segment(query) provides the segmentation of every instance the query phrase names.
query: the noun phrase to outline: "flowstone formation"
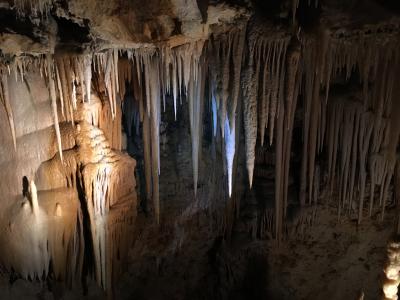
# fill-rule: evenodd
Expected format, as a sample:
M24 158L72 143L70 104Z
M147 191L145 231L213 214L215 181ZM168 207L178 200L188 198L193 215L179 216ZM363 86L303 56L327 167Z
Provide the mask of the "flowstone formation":
M180 119L180 114L187 114L190 136L193 201L203 201L202 178L214 178L221 188L210 201L222 202L228 207L221 215L223 226L217 230L220 235L228 235L240 213L240 199L244 197L242 185L252 192L259 177L273 182L271 195L264 195L255 222L248 230L254 239L268 237L279 242L314 224L318 206L322 198L337 209L337 221L355 218L358 225L376 215L383 221L387 209L397 204L400 184L398 156L400 109L396 79L400 73L399 48L400 20L373 1L365 1L366 7L382 9L384 18L349 17L345 12L336 13L339 6L331 1L282 1L282 7L290 7L272 21L254 10L259 2L245 2L236 6L214 1L205 4L200 1L169 0L158 7L155 2L72 1L8 1L0 6L0 13L17 21L1 31L0 83L2 155L1 164L5 171L0 182L4 205L0 236L2 265L29 278L45 279L50 273L71 284L80 281L86 264L99 285L111 294L133 241L138 200L136 195L135 160L122 151L126 146L125 137L140 136L142 140L143 174L141 195L157 225L163 225L160 192L163 159L161 147L166 135L162 127L168 107L172 107L174 120ZM214 170L202 175L205 133L209 128L211 132L211 149L221 149L224 178L216 180ZM303 20L311 8L319 13L314 28ZM299 208L300 215L294 222L289 216L293 205ZM247 175L238 183L241 158ZM297 182L295 202L288 190ZM268 161L268 170L257 170L257 165ZM294 160L298 160L297 170L293 169ZM23 250L28 247L32 249L32 255ZM67 29L70 24L76 36ZM143 10L133 9L142 4Z
M50 78L49 90L50 101L55 117L50 122L57 120L56 124L17 138L16 141L19 146L10 159L17 160L24 152L30 140L46 140L50 141L39 156L25 167L20 167L19 171L27 175L23 180L30 181L29 187L20 194L16 195L3 217L1 238L3 243L2 252L3 257L2 262L7 268L21 274L24 278L37 279L45 279L50 272L54 272L55 278L72 285L80 282L84 261L93 255L93 264L89 266L99 284L105 289L111 292L114 283L123 269L123 263L132 242L137 202L134 172L136 161L118 150L121 146L121 126L113 126L110 105L101 101L95 93L91 93L90 100L84 101L80 92L74 95L75 103L65 103L70 106L69 113L64 115L61 108L55 108L53 85ZM12 84L2 89L14 91L24 86L21 79L10 76ZM26 80L31 83L44 80L33 71L33 75L26 75L31 78ZM4 177L5 184L13 182L13 175ZM34 102L33 107L39 107ZM89 234L83 232L89 229Z
M384 269L385 277L386 277L383 283L383 291L384 295L383 299L398 299L397 293L398 289L398 286L400 282L399 277L399 243L393 242L388 245L387 250L387 262Z

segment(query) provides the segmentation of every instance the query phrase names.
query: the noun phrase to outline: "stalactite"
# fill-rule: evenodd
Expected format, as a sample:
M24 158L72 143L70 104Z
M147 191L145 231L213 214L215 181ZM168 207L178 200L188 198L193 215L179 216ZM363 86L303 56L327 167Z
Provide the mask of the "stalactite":
M67 57L64 57L64 64L66 80L67 90L68 88L68 94L70 98L72 104L72 108L76 111L77 105L77 101L75 91L74 75L73 74L71 59Z
M151 148L151 163L152 185L153 189L152 194L154 208L155 212L155 216L157 224L161 223L160 222L160 213L159 190L159 172L160 168L159 151L159 134L160 112L160 91L159 68L158 62L155 58L151 59L149 57L149 65L147 68L147 73L145 78L146 82L146 86L148 86L149 95L146 96L150 105L150 126Z
M273 45L274 49L273 51L272 66L272 87L270 104L269 115L269 126L268 124L269 129L270 145L272 145L274 133L274 129L276 118L278 106L279 82L279 69L280 65L279 61L282 50L281 43L276 41Z
M19 14L24 15L28 13L34 16L41 15L46 15L49 11L52 6L54 1L52 0L38 0L40 1L32 0L13 0L14 4Z
M213 136L216 137L217 133L217 125L218 121L217 110L217 104L216 99L214 94L212 94L211 97L212 116L213 132Z
M324 36L306 41L302 49L288 49L290 38L278 34L262 38L249 37L249 51L244 52L246 26L244 26L223 37L214 36L209 52L203 51L204 40L172 48L167 47L155 50L133 49L119 53L117 48L93 55L56 57L55 64L50 54L40 59L41 71L48 79L60 160L63 156L57 108L56 87L58 91L63 116L72 121L83 102L89 102L91 97L92 67L94 80L104 81L109 104L99 116L92 115L92 123L86 124L78 117L77 131L87 135L76 148L83 162L75 171L79 170L89 208L93 238L96 279L106 289L110 289L115 271L110 253L118 253L127 231L124 216L135 209L131 207L120 210L113 205L120 197L116 181L128 174L123 165L111 148L117 148L120 131L118 124L120 103L125 93L125 83L129 82L133 88L136 119L143 121L143 141L147 199L153 198L155 221L160 224L161 210L159 190L161 100L166 106L168 95L173 97L175 120L178 112L177 101L188 100L191 136L194 192L203 195L197 189L200 165L204 95L205 85L209 87L212 116L213 136L221 129L227 171L229 196L233 195L235 156L239 142L241 107L242 103L245 131L246 164L250 187L252 186L255 158L255 147L258 134L262 146L267 133L270 144L275 143L275 209L266 210L261 216L259 232L262 237L273 231L276 239L281 239L287 225L285 221L287 204L293 129L298 97L302 88L304 102L303 155L301 177L301 204L305 205L307 194L309 204L317 204L323 167L316 159L325 144L328 158L328 179L332 191L335 182L339 181L339 215L343 212L351 213L353 200L359 195L358 222L362 221L367 179L371 180L370 215L374 207L375 189L379 189L379 203L383 219L394 165L387 148L394 148L390 128L395 128L392 94L395 76L391 63L396 61L391 46L384 50L361 39L342 42ZM330 85L338 75L344 75L347 81L357 68L362 77L363 99L329 99ZM5 103L12 132L14 127L9 98L7 75L3 73L1 100ZM63 218L65 214L63 203L58 203L50 209L56 218ZM25 66L23 61L17 60L14 68L15 76L23 78ZM111 131L110 143L106 143L100 129L92 128L99 123L107 136ZM90 146L100 151L85 151L84 139L94 141ZM53 243L52 257L61 250ZM226 218L223 225L226 231L232 221ZM117 119L111 127L106 123L113 118ZM239 92L243 94L243 102L238 104ZM42 207L36 204L39 216ZM63 165L68 165L67 154ZM13 138L15 148L16 141L14 129ZM69 185L76 179L67 179ZM265 157L261 157L259 162L265 162ZM382 73L382 81L376 79ZM237 204L231 201L231 209ZM292 39L291 46L298 42ZM212 52L216 57L207 57ZM263 175L264 169L257 173ZM297 7L298 1L292 3Z
M269 93L271 86L270 87L268 65L266 62L264 65L262 84L261 98L259 118L260 136L261 146L265 145L264 144L265 129L266 129L268 121L269 101L269 99L270 93ZM270 47L267 48L270 49Z
M285 122L281 125L284 126L283 158L282 162L283 176L282 192L283 196L283 216L286 217L287 201L288 197L289 177L291 154L292 139L294 122L295 113L297 106L298 97L301 84L300 51L297 44L291 48L288 54L287 61L287 69L288 69L286 81L286 102L287 112L285 115Z
M55 69L55 73L57 85L57 89L60 101L61 107L61 109L62 117L65 118L64 107L64 98L61 81L59 71L57 66L56 63L54 67Z
M314 84L311 91L306 91L312 93L311 97L310 120L309 130L309 141L308 150L309 154L308 163L308 169L309 199L310 204L311 202L313 192L312 189L314 180L315 160L316 155L317 151L317 142L318 132L321 128L318 131L318 127L321 127L321 117L319 108L321 104L320 89L321 76L322 76L321 72L324 67L325 60L325 56L327 45L326 41L327 37L323 35L323 48L319 55L316 56L316 69L312 71L316 73L310 76L314 76L313 81Z
M250 188L252 187L255 155L255 148L257 136L257 92L259 77L258 79L260 63L259 59L260 57L259 52L256 51L256 45L255 43L250 46L249 61L244 73L244 79L242 83L243 95L243 107L244 121L245 137L246 159L246 163Z
M284 127L285 109L283 103L279 105L279 109L277 117L277 137L275 147L276 158L275 173L275 235L276 239L280 240L282 233L282 225L283 211L282 202L283 194L282 196L283 186L283 174L284 170L281 168L285 165L282 163L283 159L283 153L286 151L283 147L284 131L285 131Z
M228 41L222 44L222 56L220 60L222 67L221 81L222 81L221 91L220 106L220 125L222 137L224 137L225 120L227 116L227 105L229 93L229 82L231 53L232 49L232 45L230 41L230 36L228 35Z
M236 132L235 131L235 127L231 128L230 127L230 122L228 116L225 121L225 154L227 163L228 177L228 182L229 196L230 198L232 194L233 178L233 163L235 151L235 145L236 141L235 140L235 136Z
M352 119L353 125L353 136L351 156L351 168L350 172L349 193L349 197L348 204L349 202L349 207L351 207L353 200L355 180L356 170L356 161L359 160L358 155L358 149L357 149L359 145L358 142L359 131L360 121L360 113L357 112L357 108L355 108L354 114Z
M205 80L205 61L200 59L203 49L203 41L199 41L175 48L170 52L161 55L165 58L171 55L172 59L167 59L167 64L161 64L162 68L169 68L172 63L172 70L176 62L183 61L183 86L189 105L189 112L192 148L193 179L194 181L194 193L196 194L197 190L198 172L198 164L201 146L201 128ZM165 84L171 81L169 77L161 81ZM178 95L174 95L174 109L176 109L176 99ZM182 81L178 71L177 83ZM166 70L164 74L170 74ZM160 88L163 90L169 90L166 88ZM174 71L173 73L174 78L176 73ZM180 86L179 91L181 88L181 83L178 85ZM178 70L180 67L178 62L178 64ZM176 87L176 79L174 85Z
M296 18L296 13L299 5L299 1L301 0L292 0L292 23L295 24Z
M172 80L173 94L174 112L175 122L177 118L177 107L178 89L178 84L177 75L178 77L177 70L177 60L175 56L172 61Z
M190 76L188 97L189 103L189 113L192 144L192 159L193 167L194 189L195 196L197 192L198 173L200 153L201 149L202 119L203 104L205 81L205 61L199 59L204 45L200 43L193 46L197 47L192 51L195 53L190 62L192 75Z
M240 30L234 34L234 35L231 39L232 47L233 75L233 79L230 79L232 87L230 92L231 98L230 104L228 102L229 113L230 127L233 128L235 127L234 122L235 124L236 113L238 102L240 90L240 81L242 69L242 60L244 51L244 47L246 32L246 24L241 24Z
M9 122L10 129L14 147L15 152L17 147L16 142L16 137L14 119L12 110L11 105L11 101L8 82L8 75L4 73L0 75L2 78L1 82L2 92L2 97L7 114Z
M61 84L61 88L59 89L60 93L60 98L62 97L65 103L65 107L67 112L67 119L72 121L73 120L72 101L71 95L69 87L69 83L67 79L67 75L65 67L64 58L62 57L58 57L57 59L56 57L57 68L59 75Z
M236 141L238 133L236 130L236 119L241 80L242 68L242 61L244 54L244 47L246 28L246 22L239 22L237 28L233 29L227 34L220 36L214 36L209 43L208 51L209 67L209 89L212 114L213 134L216 137L218 126L222 137L225 141L225 154L228 179L228 189L233 187L233 174L232 170L236 149ZM226 119L230 121L226 125ZM224 131L228 129L228 134Z
M50 55L47 55L47 68L49 83L49 89L52 106L53 112L54 123L56 134L59 152L60 157L61 161L63 160L62 149L61 135L60 132L58 116L56 92L54 78L55 72L54 68L53 59Z
M90 103L91 95L91 91L92 71L92 56L88 54L84 56L83 61L84 74L85 92L85 96L86 96L85 100Z
M373 116L369 113L363 113L361 117L360 124L359 144L360 176L360 197L359 204L358 223L360 224L362 220L364 203L365 192L366 178L367 178L366 169L367 160L366 159L373 127Z
M286 58L287 39L278 40L278 45L274 47L277 53L273 55L274 65L271 70L271 74L276 74L277 78L273 84L278 90L273 93L276 98L276 104L277 114L272 114L271 117L277 120L275 128L277 137L275 144L276 161L275 162L275 236L278 240L282 237L284 226L284 219L286 214L290 159L292 134L294 119L294 114L297 104L297 100L301 79L301 74L299 69L300 51L295 46L289 53ZM264 63L269 64L268 59ZM283 93L285 87L287 92ZM282 51L282 55L278 53ZM263 110L259 113L263 114ZM287 67L287 74L285 70Z
M339 156L340 168L340 184L339 207L341 212L347 205L347 212L350 213L355 194L359 197L358 220L359 224L363 217L363 212L366 182L368 173L371 181L371 188L369 200L369 214L371 215L374 206L375 186L380 185L380 203L383 216L387 195L388 180L393 176L391 170L387 168L387 154L384 150L389 139L388 118L383 118L383 106L386 110L385 115L390 115L391 99L391 78L397 64L397 60L392 54L390 43L384 47L377 47L374 42L367 39L356 39L351 43L333 40L329 55L334 56L328 59L328 69L329 74L325 76L327 86L331 77L344 70L347 78L357 67L361 72L363 101L356 103L346 101L332 109L328 117L327 139L328 149L328 172L332 191L335 179L336 157ZM368 82L373 77L376 82L370 91ZM387 61L393 57L393 66L389 69ZM381 78L376 78L376 72L383 73ZM371 62L372 56L376 58ZM360 175L356 177L358 171ZM341 149L339 153L337 149Z
M115 57L114 50L111 50L104 54L103 53L103 57L101 59L104 66L105 64L104 74L104 78L111 110L112 117L114 120L116 113L116 80L115 78L116 74Z
M312 93L312 89L314 85L314 75L312 53L305 52L305 61L306 69L305 71L308 76L306 76L305 85L305 94L304 114L303 147L303 153L301 171L300 199L301 205L305 206L306 189L307 185L306 181L307 173L307 167L309 159L308 150L309 139L310 117L311 113ZM310 52L314 49L310 48Z
M151 154L150 137L149 118L147 114L144 114L143 121L143 125L142 129L143 131L143 146L145 171L146 189L146 194L147 200L153 199L152 198L152 187L151 166Z
M73 81L75 82L75 89L77 88L76 87L80 87L80 91L82 96L84 102L86 98L85 93L86 91L84 79L84 74L83 65L84 61L82 57L78 56L79 57L75 56L70 58L73 69ZM75 92L76 93L76 89ZM76 94L75 95L76 98Z
M113 63L112 66L113 71L112 75L113 95L114 103L113 101L114 108L114 112L116 112L117 108L117 103L116 96L117 98L117 93L119 93L119 85L118 66L118 50L116 49L115 48L112 52Z

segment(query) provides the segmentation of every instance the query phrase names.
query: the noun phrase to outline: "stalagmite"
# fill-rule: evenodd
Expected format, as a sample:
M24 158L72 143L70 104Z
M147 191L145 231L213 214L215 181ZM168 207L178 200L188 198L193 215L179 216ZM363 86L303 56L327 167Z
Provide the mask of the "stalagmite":
M39 217L39 208L37 192L36 186L33 180L30 183L30 197L32 209L32 213L36 216Z

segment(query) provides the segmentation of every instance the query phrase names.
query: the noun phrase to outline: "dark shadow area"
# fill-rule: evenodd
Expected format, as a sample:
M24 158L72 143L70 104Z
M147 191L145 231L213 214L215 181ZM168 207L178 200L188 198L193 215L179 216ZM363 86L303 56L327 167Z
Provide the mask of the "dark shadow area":
M243 300L247 299L258 300L273 299L269 293L267 289L268 284L268 261L266 255L256 254L248 259L247 265L245 271L243 281L239 284L240 288L231 292L229 299L236 300Z
M25 176L23 176L22 181L22 194L24 197L28 197L29 193L29 182L27 177Z
M83 219L82 217L83 222L82 227L83 225L83 236L85 243L84 248L84 252L82 272L81 282L83 290L83 294L87 296L88 290L87 278L93 274L94 259L94 255L93 244L90 226L90 218L89 213L87 207L83 184L77 179L77 186L78 196L81 204L81 208ZM76 178L80 178L79 174L80 170L77 170Z
M40 42L40 39L35 34L38 27L28 18L18 16L15 10L0 8L0 33L13 33L17 32L19 34L24 35L36 42Z
M58 26L58 36L59 40L57 44L57 51L66 51L79 52L87 44L91 41L89 34L90 34L89 29L87 22L83 22L85 26L82 26L68 19L61 17L53 16Z

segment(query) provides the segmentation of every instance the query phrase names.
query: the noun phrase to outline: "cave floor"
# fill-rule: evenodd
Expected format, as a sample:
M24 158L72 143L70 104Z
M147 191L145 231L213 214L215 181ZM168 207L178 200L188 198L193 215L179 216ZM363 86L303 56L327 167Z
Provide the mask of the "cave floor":
M192 219L186 227L198 230L186 230L183 241L177 241L177 228L166 226L159 232L144 215L139 214L138 223L142 222L140 234L131 250L128 268L117 285L115 299L309 299L357 299L362 290L366 299L378 299L380 295L380 283L386 252L385 248L391 234L386 228L391 228L388 224L394 221L394 210L388 212L384 222L380 222L378 217L367 220L357 227L353 221L344 221L339 224L333 212L334 208L326 207L319 207L316 224L301 237L295 237L278 245L275 241L253 240L242 234L233 234L231 242L224 241L220 238L212 239L207 227L198 216ZM69 290L53 283L43 284L18 279L11 284L8 275L4 274L0 278L0 299L106 299L105 294L90 281L88 293L85 297L79 289Z

